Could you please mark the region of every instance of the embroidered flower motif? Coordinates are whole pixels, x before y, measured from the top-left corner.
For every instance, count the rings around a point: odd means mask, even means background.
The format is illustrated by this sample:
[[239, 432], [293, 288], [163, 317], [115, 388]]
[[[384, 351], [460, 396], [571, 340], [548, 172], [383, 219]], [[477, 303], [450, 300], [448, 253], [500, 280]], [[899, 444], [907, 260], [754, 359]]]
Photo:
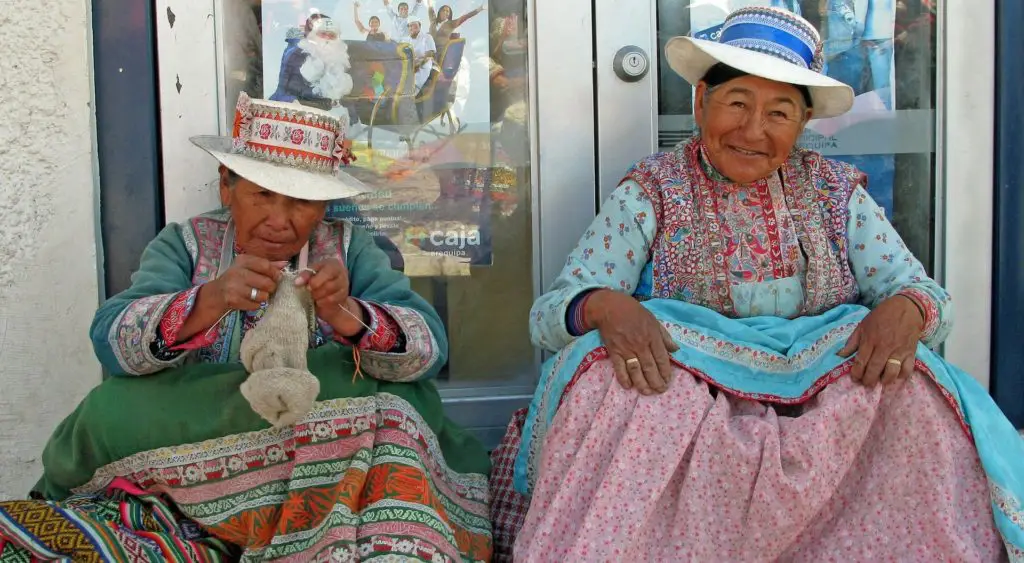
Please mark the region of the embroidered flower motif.
[[239, 472], [245, 469], [246, 464], [244, 462], [240, 457], [236, 456], [232, 456], [228, 461], [228, 469], [232, 472]]
[[271, 135], [272, 129], [270, 124], [265, 123], [260, 126], [259, 133], [260, 138], [264, 140], [268, 139]]
[[185, 468], [184, 473], [184, 480], [188, 483], [194, 483], [200, 481], [202, 477], [202, 472], [198, 465], [190, 465]]
[[277, 446], [272, 446], [266, 450], [266, 457], [269, 462], [275, 463], [280, 461], [284, 459], [285, 455], [284, 451], [281, 447]]
[[300, 129], [294, 128], [291, 133], [290, 139], [292, 143], [298, 145], [302, 143], [304, 139], [304, 131]]
[[332, 429], [330, 424], [321, 422], [314, 425], [313, 430], [314, 435], [318, 438], [323, 439], [329, 438], [333, 433]]
[[328, 135], [322, 135], [320, 139], [320, 146], [321, 150], [325, 151], [329, 150], [330, 146], [330, 139]]

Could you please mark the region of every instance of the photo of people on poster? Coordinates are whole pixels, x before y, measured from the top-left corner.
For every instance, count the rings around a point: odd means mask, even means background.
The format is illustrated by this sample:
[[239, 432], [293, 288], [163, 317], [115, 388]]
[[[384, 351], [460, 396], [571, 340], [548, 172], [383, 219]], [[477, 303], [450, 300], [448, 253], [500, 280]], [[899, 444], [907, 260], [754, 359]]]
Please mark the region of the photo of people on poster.
[[351, 201], [338, 202], [329, 208], [330, 215], [353, 220], [371, 232], [393, 257], [393, 266], [412, 268], [411, 275], [428, 275], [436, 269], [416, 267], [418, 258], [444, 258], [449, 262], [467, 265], [485, 265], [491, 262], [488, 231], [490, 191], [512, 192], [516, 180], [495, 135], [495, 98], [493, 90], [515, 89], [504, 72], [495, 72], [503, 55], [493, 53], [494, 27], [486, 15], [494, 2], [486, 0], [262, 0], [259, 10], [262, 28], [263, 87], [269, 99], [321, 108], [349, 121], [348, 137], [353, 140], [353, 173], [376, 191]]

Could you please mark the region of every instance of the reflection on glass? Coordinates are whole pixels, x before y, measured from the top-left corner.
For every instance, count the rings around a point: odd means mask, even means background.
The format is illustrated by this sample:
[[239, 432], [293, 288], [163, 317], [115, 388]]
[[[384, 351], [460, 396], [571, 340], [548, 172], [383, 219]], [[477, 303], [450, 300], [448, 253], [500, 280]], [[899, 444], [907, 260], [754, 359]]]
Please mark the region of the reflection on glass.
[[[886, 211], [911, 250], [931, 271], [934, 259], [933, 237], [935, 188], [933, 174], [934, 138], [935, 0], [694, 0], [685, 2], [658, 0], [659, 52], [672, 36], [691, 34], [701, 38], [712, 38], [729, 11], [750, 5], [775, 6], [800, 14], [820, 31], [823, 41], [826, 74], [853, 87], [857, 99], [849, 115], [831, 120], [812, 121], [801, 140], [802, 145], [859, 167], [869, 176], [869, 192]], [[692, 89], [659, 58], [659, 145], [666, 150], [693, 135]]]
[[528, 339], [528, 314], [533, 298], [532, 225], [528, 120], [527, 24], [523, 0], [402, 0], [221, 0], [226, 99], [236, 99], [238, 92], [322, 108], [348, 120], [356, 160], [348, 171], [373, 189], [372, 193], [330, 205], [329, 215], [348, 219], [370, 231], [396, 267], [412, 277], [414, 288], [435, 305], [447, 325], [450, 342], [450, 363], [442, 378], [457, 386], [460, 382], [507, 384], [515, 380], [532, 381], [536, 357]]

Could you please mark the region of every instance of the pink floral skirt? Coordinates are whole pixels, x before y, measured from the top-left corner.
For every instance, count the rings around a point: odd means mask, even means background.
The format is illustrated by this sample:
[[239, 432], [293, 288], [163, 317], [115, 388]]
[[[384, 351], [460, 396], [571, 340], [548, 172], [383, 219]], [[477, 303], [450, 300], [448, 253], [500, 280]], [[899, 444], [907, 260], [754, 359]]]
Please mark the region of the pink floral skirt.
[[867, 389], [842, 376], [799, 407], [776, 406], [712, 391], [709, 385], [686, 370], [678, 369], [667, 393], [646, 397], [619, 386], [606, 359], [591, 366], [567, 392], [545, 440], [530, 507], [515, 543], [515, 561], [589, 562], [612, 561], [837, 561], [922, 561], [989, 562], [1008, 558], [993, 519], [988, 483], [974, 447], [955, 411], [930, 378], [920, 372], [892, 386]]

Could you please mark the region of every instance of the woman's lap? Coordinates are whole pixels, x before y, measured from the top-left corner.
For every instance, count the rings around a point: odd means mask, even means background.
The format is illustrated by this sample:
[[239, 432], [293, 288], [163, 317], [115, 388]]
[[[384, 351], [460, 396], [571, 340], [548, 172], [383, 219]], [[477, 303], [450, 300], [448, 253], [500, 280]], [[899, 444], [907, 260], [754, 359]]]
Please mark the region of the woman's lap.
[[[311, 355], [310, 365], [321, 382], [321, 395], [312, 412], [296, 426], [275, 430], [249, 412], [236, 387], [244, 377], [235, 368], [187, 370], [164, 377], [101, 386], [53, 435], [43, 463], [47, 470], [39, 489], [52, 498], [63, 499], [67, 490], [102, 496], [108, 485], [120, 478], [148, 493], [161, 493], [181, 514], [224, 542], [246, 547], [250, 556], [307, 559], [347, 554], [357, 561], [369, 553], [407, 555], [430, 561], [433, 557], [488, 559], [492, 546], [487, 507], [487, 457], [482, 447], [444, 417], [436, 389], [429, 382], [400, 384], [369, 380], [353, 381], [350, 371], [336, 361], [340, 354], [328, 351]], [[151, 402], [151, 414], [137, 407], [109, 413], [120, 401], [162, 395], [173, 404]], [[159, 393], [163, 388], [190, 385], [208, 392], [185, 403], [191, 393]], [[209, 439], [217, 427], [230, 430]], [[124, 412], [132, 412], [139, 418], [126, 420]]]
[[713, 397], [704, 381], [680, 369], [666, 394], [648, 397], [619, 388], [606, 360], [593, 365], [567, 393], [545, 439], [529, 512], [516, 544], [517, 560], [656, 560], [880, 560], [995, 560], [1004, 548], [993, 522], [987, 482], [974, 448], [948, 401], [926, 375], [920, 373], [892, 388], [867, 390], [843, 376], [798, 408], [799, 416], [782, 416], [790, 411], [721, 393]]

